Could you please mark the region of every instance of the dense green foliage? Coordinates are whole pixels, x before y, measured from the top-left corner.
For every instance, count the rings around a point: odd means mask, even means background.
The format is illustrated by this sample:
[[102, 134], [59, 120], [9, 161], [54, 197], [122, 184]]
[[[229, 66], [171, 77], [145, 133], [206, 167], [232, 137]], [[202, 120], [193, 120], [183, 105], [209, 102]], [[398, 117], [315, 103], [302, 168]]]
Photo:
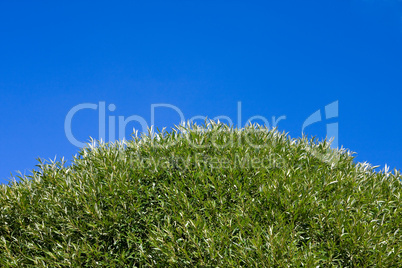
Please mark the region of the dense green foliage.
[[25, 176], [0, 188], [0, 267], [7, 267], [211, 267], [329, 267], [334, 265], [341, 267], [402, 267], [402, 241], [401, 176], [399, 172], [377, 171], [367, 163], [355, 163], [352, 153], [346, 150], [332, 150], [326, 141], [319, 142], [305, 138], [293, 139], [283, 133], [257, 126], [235, 129], [212, 121], [203, 126], [189, 125], [179, 127], [168, 133], [163, 131], [115, 143], [93, 143], [81, 150], [70, 165], [60, 161], [38, 164], [39, 169], [30, 176]]

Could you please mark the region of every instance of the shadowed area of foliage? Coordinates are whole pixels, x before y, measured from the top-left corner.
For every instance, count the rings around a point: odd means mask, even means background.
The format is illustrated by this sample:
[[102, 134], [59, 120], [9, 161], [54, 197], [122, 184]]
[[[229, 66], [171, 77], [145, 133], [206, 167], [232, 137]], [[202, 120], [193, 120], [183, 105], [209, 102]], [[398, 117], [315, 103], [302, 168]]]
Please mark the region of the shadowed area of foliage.
[[0, 187], [0, 267], [188, 267], [192, 266], [213, 267], [328, 267], [332, 265], [342, 267], [402, 267], [402, 241], [401, 176], [398, 170], [377, 172], [368, 163], [355, 163], [353, 154], [343, 149], [331, 149], [329, 142], [305, 138], [292, 139], [284, 133], [256, 125], [239, 129], [211, 121], [202, 126], [193, 125], [178, 126], [171, 132], [151, 132], [140, 137], [133, 136], [133, 140], [110, 143], [93, 143], [82, 149], [69, 166], [63, 160], [47, 163], [39, 162], [37, 172]]

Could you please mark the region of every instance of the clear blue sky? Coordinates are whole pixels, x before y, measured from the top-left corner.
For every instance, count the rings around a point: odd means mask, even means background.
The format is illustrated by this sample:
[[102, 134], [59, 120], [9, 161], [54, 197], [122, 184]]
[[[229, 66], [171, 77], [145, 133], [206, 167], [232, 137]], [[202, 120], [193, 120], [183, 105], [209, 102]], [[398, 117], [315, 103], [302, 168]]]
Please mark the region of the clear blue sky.
[[[152, 104], [165, 103], [178, 107], [187, 120], [196, 115], [216, 116], [225, 115], [236, 121], [240, 102], [243, 122], [256, 114], [267, 118], [287, 116], [278, 123], [278, 128], [287, 132], [293, 137], [300, 137], [303, 121], [320, 108], [323, 120], [305, 128], [307, 134], [325, 138], [327, 123], [338, 123], [338, 144], [358, 153], [357, 160], [398, 169], [402, 168], [402, 113], [400, 108], [402, 92], [402, 2], [396, 0], [265, 1], [114, 1], [0, 1], [0, 71], [1, 113], [0, 182], [6, 182], [16, 170], [27, 173], [35, 166], [37, 156], [46, 159], [65, 156], [69, 160], [79, 149], [66, 138], [65, 123], [67, 114], [74, 106], [85, 103], [97, 106], [97, 110], [85, 109], [78, 111], [72, 119], [71, 131], [78, 141], [88, 141], [89, 136], [98, 138], [100, 102], [105, 102], [106, 129], [108, 133], [111, 122], [109, 116], [116, 120], [116, 137], [118, 137], [118, 116], [143, 118], [150, 125]], [[155, 125], [169, 127], [181, 121], [178, 112], [166, 107], [155, 109]], [[337, 100], [339, 104], [336, 117], [325, 120], [325, 106]], [[132, 127], [140, 128], [138, 121], [127, 124], [124, 136], [129, 138]], [[109, 110], [109, 104], [114, 104], [115, 109]]]

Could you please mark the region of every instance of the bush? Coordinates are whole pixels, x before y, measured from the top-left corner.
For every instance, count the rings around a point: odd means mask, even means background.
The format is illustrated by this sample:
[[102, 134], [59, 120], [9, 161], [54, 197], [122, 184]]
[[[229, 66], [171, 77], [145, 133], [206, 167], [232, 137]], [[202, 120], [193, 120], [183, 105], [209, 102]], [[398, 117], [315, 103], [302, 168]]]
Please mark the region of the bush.
[[202, 126], [193, 125], [179, 126], [169, 133], [162, 131], [115, 143], [98, 143], [93, 141], [77, 155], [69, 166], [64, 160], [45, 163], [39, 160], [38, 168], [29, 176], [19, 176], [20, 180], [0, 187], [0, 267], [186, 267], [195, 266], [214, 267], [281, 267], [289, 266], [324, 267], [334, 266], [347, 267], [402, 267], [402, 241], [401, 176], [399, 172], [377, 171], [367, 163], [355, 163], [352, 153], [344, 149], [334, 150], [327, 141], [318, 141], [306, 138], [292, 139], [285, 134], [256, 125], [238, 129], [211, 121]]

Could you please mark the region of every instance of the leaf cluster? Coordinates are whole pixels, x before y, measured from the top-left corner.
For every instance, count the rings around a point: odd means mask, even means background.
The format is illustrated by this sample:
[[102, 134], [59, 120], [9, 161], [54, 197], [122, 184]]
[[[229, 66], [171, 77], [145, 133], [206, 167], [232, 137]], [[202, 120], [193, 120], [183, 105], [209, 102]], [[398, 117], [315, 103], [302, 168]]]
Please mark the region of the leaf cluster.
[[78, 154], [68, 166], [64, 160], [47, 162], [39, 160], [38, 169], [29, 176], [21, 176], [19, 181], [0, 186], [0, 267], [218, 267], [372, 267], [402, 267], [402, 239], [401, 176], [399, 172], [377, 171], [367, 163], [355, 163], [352, 152], [342, 149], [332, 149], [327, 141], [318, 141], [306, 138], [292, 139], [287, 134], [256, 125], [251, 125], [238, 129], [210, 120], [201, 126], [194, 124], [178, 126], [170, 132], [150, 130], [148, 134], [140, 137], [134, 136], [132, 140], [107, 143], [93, 141]]

